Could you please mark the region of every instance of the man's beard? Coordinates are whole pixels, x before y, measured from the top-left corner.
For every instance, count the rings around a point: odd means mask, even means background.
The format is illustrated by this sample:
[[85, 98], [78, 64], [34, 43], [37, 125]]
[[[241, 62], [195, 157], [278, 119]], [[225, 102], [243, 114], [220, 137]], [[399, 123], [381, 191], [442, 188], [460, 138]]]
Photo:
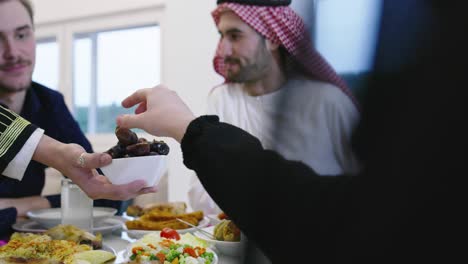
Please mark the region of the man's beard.
[[239, 61], [238, 66], [239, 64], [239, 70], [237, 73], [231, 74], [228, 71], [227, 74], [226, 79], [230, 82], [238, 83], [242, 83], [255, 81], [260, 79], [263, 74], [259, 74], [265, 72], [265, 67], [260, 67], [260, 65], [256, 64], [251, 64], [244, 66], [242, 66]]
[[262, 79], [265, 75], [273, 60], [270, 54], [265, 45], [260, 44], [259, 49], [256, 54], [254, 62], [250, 63], [246, 65], [242, 65], [240, 59], [231, 57], [227, 57], [224, 61], [225, 63], [236, 64], [239, 66], [238, 72], [234, 73], [226, 72], [226, 77], [227, 81], [237, 83], [253, 82]]

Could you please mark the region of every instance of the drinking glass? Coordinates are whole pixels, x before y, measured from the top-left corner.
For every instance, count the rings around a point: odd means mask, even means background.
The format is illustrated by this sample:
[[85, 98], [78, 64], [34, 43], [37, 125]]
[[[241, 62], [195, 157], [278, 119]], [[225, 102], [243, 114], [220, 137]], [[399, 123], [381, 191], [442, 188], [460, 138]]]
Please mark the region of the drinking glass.
[[77, 227], [91, 232], [93, 227], [93, 200], [86, 195], [79, 187], [79, 186], [72, 182], [70, 179], [64, 178], [61, 183], [61, 223], [66, 224], [73, 225]]

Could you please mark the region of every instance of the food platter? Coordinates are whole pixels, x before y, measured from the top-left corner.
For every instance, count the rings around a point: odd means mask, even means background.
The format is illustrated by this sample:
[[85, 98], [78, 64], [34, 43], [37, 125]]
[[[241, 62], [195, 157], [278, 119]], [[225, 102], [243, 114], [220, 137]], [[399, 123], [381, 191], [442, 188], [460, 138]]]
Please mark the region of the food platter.
[[[93, 229], [92, 228], [93, 233], [100, 233], [103, 235], [109, 234], [117, 230], [123, 229], [125, 219], [121, 217], [117, 216], [113, 216], [102, 220], [95, 223]], [[20, 232], [42, 233], [48, 230], [44, 228], [44, 227], [34, 220], [30, 220], [20, 221], [16, 223], [12, 226], [13, 229]]]
[[144, 207], [136, 206], [129, 206], [124, 214], [124, 218], [128, 219], [125, 223], [124, 229], [130, 238], [138, 239], [148, 234], [154, 233], [158, 233], [165, 228], [171, 228], [181, 234], [187, 233], [195, 231], [196, 227], [201, 228], [208, 226], [210, 223], [210, 219], [204, 215], [203, 211], [199, 210], [197, 211], [187, 212], [187, 205], [183, 202], [158, 203], [150, 204]]
[[[161, 231], [153, 230], [141, 230], [129, 229], [124, 225], [123, 229], [126, 231], [129, 237], [135, 239], [139, 239], [143, 237], [144, 235], [155, 232], [158, 233]], [[197, 227], [200, 228], [207, 227], [210, 223], [210, 219], [205, 216], [199, 223]], [[196, 229], [194, 228], [188, 228], [186, 229], [177, 229], [177, 232], [181, 234], [188, 233], [192, 233], [196, 231]]]
[[58, 226], [48, 230], [46, 233], [36, 233], [38, 234], [17, 232], [12, 234], [7, 244], [3, 245], [0, 249], [0, 263], [58, 263], [103, 264], [116, 260], [116, 251], [111, 247], [103, 243], [101, 237], [93, 235], [85, 231], [70, 225], [65, 226]]

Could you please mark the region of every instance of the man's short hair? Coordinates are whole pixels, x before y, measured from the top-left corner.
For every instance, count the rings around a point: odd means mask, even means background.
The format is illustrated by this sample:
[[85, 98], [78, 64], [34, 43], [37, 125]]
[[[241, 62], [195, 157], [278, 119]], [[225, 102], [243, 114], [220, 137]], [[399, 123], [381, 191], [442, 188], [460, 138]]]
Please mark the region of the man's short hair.
[[[33, 17], [34, 17], [34, 13], [33, 6], [30, 0], [18, 0], [25, 8], [27, 11], [29, 15], [32, 22], [34, 22]], [[0, 0], [0, 3], [10, 1], [17, 1], [15, 0]]]
[[21, 4], [25, 7], [30, 17], [32, 22], [34, 22], [33, 16], [34, 18], [34, 12], [32, 4], [30, 0], [19, 0]]

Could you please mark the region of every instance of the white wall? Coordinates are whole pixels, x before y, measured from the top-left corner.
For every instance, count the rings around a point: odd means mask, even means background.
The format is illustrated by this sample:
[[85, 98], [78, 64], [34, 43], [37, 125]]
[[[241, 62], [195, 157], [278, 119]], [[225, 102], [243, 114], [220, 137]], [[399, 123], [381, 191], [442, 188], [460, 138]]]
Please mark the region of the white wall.
[[[210, 89], [215, 85], [221, 83], [221, 78], [214, 72], [212, 64], [212, 58], [214, 54], [218, 39], [218, 34], [210, 14], [210, 11], [215, 8], [215, 0], [196, 1], [178, 0], [168, 0], [166, 7], [166, 27], [163, 33], [166, 37], [163, 48], [164, 52], [164, 69], [165, 83], [178, 92], [192, 110], [198, 115], [203, 114], [205, 110], [206, 101], [206, 97]], [[172, 164], [170, 165], [169, 188], [169, 200], [186, 200], [186, 193], [188, 189], [188, 180], [189, 170], [182, 165], [182, 158], [179, 146], [172, 148]]]
[[[213, 86], [221, 82], [221, 78], [213, 70], [211, 61], [218, 39], [218, 34], [211, 18], [210, 12], [215, 6], [215, 0], [202, 1], [172, 0], [33, 0], [36, 12], [35, 20], [37, 28], [54, 26], [67, 21], [86, 21], [86, 18], [131, 12], [153, 8], [159, 8], [163, 9], [162, 44], [162, 79], [164, 84], [177, 91], [197, 115], [204, 114], [206, 95]], [[171, 148], [171, 162], [169, 168], [169, 201], [187, 201], [188, 177], [189, 170], [183, 166], [181, 153], [179, 145], [175, 141], [167, 140]]]

